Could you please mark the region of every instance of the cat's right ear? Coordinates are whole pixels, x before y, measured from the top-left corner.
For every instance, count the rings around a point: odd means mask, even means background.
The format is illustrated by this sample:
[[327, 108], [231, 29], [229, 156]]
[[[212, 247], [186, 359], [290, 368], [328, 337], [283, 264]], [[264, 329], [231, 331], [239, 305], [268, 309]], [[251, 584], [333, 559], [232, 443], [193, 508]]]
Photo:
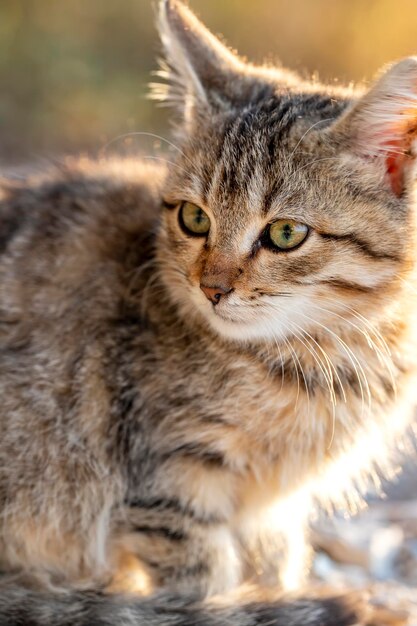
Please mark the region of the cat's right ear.
[[385, 180], [397, 196], [401, 196], [409, 183], [414, 179], [417, 163], [417, 57], [409, 57], [394, 64], [381, 74], [379, 78], [365, 95], [356, 102], [336, 124], [336, 128], [340, 133], [343, 142], [353, 153], [378, 167]]
[[168, 82], [164, 84], [151, 84], [152, 98], [174, 105], [179, 109], [187, 125], [191, 122], [196, 111], [223, 109], [230, 107], [239, 97], [239, 81], [244, 82], [245, 64], [210, 32], [183, 3], [177, 0], [162, 0], [159, 5], [158, 26], [166, 57], [161, 63], [161, 71], [156, 74]]

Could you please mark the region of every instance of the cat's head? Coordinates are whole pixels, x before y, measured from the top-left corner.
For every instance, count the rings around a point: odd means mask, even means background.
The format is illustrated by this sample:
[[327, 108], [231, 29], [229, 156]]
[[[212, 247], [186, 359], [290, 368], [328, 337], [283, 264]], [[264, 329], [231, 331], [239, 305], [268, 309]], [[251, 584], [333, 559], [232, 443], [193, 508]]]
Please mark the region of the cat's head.
[[200, 314], [220, 335], [232, 339], [278, 339], [339, 325], [344, 322], [385, 314], [387, 307], [393, 307], [412, 264], [416, 236], [414, 187], [417, 121], [417, 59], [409, 58], [388, 68], [367, 92], [359, 94], [300, 80], [284, 70], [247, 65], [221, 43], [178, 0], [164, 0], [160, 9], [160, 31], [165, 50], [167, 85], [157, 87], [157, 97], [176, 105], [180, 117], [176, 158], [167, 183], [160, 253], [165, 281], [174, 299], [189, 316]]

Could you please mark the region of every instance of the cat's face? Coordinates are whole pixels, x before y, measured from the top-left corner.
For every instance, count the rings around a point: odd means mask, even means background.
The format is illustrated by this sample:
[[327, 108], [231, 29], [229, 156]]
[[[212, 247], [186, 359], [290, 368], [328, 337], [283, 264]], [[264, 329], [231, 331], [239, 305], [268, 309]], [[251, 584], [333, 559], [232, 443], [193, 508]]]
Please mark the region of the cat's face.
[[390, 189], [383, 186], [377, 168], [364, 174], [361, 160], [338, 152], [328, 139], [324, 142], [324, 133], [312, 131], [301, 140], [307, 124], [295, 124], [291, 132], [273, 145], [273, 137], [279, 134], [280, 118], [271, 124], [266, 117], [260, 126], [253, 125], [242, 134], [237, 131], [246, 112], [211, 128], [183, 148], [185, 154], [178, 161], [167, 191], [167, 201], [174, 206], [165, 209], [165, 254], [170, 271], [169, 281], [174, 298], [191, 312], [192, 307], [199, 311], [216, 331], [230, 338], [248, 338], [285, 337], [302, 329], [313, 332], [319, 324], [338, 326], [338, 315], [345, 317], [366, 316], [389, 297], [402, 270], [412, 236], [409, 212], [404, 209]]
[[346, 97], [315, 87], [303, 85], [282, 89], [282, 74], [256, 73], [250, 68], [241, 74], [237, 94], [216, 104], [213, 96], [187, 113], [188, 119], [179, 154], [167, 185], [163, 232], [163, 252], [164, 276], [173, 297], [188, 315], [201, 314], [214, 330], [229, 339], [282, 339], [305, 332], [316, 334], [322, 329], [332, 329], [376, 315], [395, 302], [395, 291], [402, 288], [415, 239], [414, 217], [405, 183], [411, 175], [402, 160], [390, 166], [386, 152], [361, 154], [350, 140], [359, 114]]

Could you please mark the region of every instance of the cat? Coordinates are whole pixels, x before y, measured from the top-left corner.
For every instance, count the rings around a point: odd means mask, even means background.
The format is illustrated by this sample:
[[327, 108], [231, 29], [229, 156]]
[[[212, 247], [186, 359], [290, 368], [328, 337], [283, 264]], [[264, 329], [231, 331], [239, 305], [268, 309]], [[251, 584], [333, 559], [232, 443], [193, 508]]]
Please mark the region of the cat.
[[316, 501], [353, 507], [368, 481], [395, 462], [396, 446], [412, 423], [416, 350], [413, 322], [415, 311], [415, 135], [417, 127], [417, 60], [409, 57], [387, 68], [369, 90], [345, 89], [302, 80], [287, 70], [246, 64], [209, 32], [180, 0], [161, 0], [158, 23], [166, 56], [161, 73], [166, 82], [154, 86], [153, 96], [176, 107], [176, 161], [154, 164], [139, 160], [70, 160], [42, 175], [2, 182], [0, 212], [0, 624], [11, 626], [117, 625], [136, 626], [342, 626], [366, 622], [367, 605], [357, 595], [285, 594], [301, 589], [310, 554], [304, 531]]

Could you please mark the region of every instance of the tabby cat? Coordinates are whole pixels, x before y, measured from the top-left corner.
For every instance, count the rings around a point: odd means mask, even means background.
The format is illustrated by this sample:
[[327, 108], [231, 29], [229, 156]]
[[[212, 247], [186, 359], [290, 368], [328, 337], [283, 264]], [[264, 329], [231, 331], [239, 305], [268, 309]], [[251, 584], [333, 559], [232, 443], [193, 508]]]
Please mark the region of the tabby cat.
[[27, 181], [2, 181], [0, 212], [0, 624], [10, 626], [332, 626], [364, 623], [362, 602], [351, 597], [279, 594], [299, 589], [309, 560], [303, 533], [315, 501], [352, 505], [367, 479], [391, 464], [400, 438], [410, 424], [416, 354], [413, 320], [415, 310], [416, 202], [414, 189], [417, 121], [417, 59], [409, 58], [391, 66], [366, 93], [303, 81], [285, 70], [248, 65], [221, 44], [179, 0], [162, 0], [158, 22], [166, 58], [161, 71], [167, 82], [154, 87], [154, 96], [177, 106], [176, 159], [168, 164], [137, 160], [73, 161]]

